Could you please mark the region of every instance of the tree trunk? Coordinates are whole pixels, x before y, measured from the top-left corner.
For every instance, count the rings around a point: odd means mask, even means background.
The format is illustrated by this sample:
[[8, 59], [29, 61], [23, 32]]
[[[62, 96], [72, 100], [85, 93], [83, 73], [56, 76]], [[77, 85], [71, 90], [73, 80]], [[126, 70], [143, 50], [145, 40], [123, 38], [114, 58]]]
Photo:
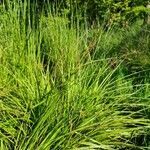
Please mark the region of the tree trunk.
[[[146, 25], [150, 25], [150, 12], [148, 12], [145, 17], [144, 20], [143, 24]], [[150, 10], [150, 3], [146, 6], [148, 10], [149, 8]]]

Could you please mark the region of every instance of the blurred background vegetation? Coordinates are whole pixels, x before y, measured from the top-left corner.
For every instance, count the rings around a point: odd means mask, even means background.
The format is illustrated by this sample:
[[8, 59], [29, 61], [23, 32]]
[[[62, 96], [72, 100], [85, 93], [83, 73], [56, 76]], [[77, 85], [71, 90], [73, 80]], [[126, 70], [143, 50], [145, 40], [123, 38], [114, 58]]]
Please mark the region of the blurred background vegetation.
[[[47, 9], [51, 9], [51, 12], [61, 16], [66, 15], [69, 20], [71, 21], [78, 19], [79, 22], [82, 23], [86, 21], [90, 26], [99, 23], [103, 24], [105, 21], [105, 26], [108, 27], [112, 25], [116, 24], [122, 27], [125, 27], [132, 24], [139, 19], [143, 19], [143, 23], [146, 24], [148, 21], [148, 16], [149, 8], [147, 8], [148, 4], [149, 4], [149, 0], [141, 0], [143, 1], [135, 0], [42, 0], [28, 0], [28, 6], [27, 6], [30, 11], [34, 9], [38, 15], [42, 12], [44, 11], [46, 15]], [[8, 8], [9, 6], [9, 2], [12, 0], [4, 0], [6, 1], [0, 3], [4, 3], [5, 7]], [[15, 2], [21, 3], [25, 0], [15, 0]]]
[[89, 25], [96, 23], [98, 20], [100, 23], [104, 23], [104, 20], [108, 26], [113, 24], [116, 23], [121, 24], [119, 25], [126, 26], [127, 24], [131, 24], [134, 22], [138, 19], [143, 19], [147, 17], [148, 10], [149, 9], [145, 7], [148, 5], [149, 1], [147, 0], [141, 0], [143, 1], [135, 0], [63, 0], [65, 1], [60, 0], [56, 0], [54, 6], [55, 4], [60, 12], [69, 15], [71, 18], [71, 14], [73, 13], [76, 14], [72, 16], [76, 16], [82, 20], [85, 19], [91, 24]]

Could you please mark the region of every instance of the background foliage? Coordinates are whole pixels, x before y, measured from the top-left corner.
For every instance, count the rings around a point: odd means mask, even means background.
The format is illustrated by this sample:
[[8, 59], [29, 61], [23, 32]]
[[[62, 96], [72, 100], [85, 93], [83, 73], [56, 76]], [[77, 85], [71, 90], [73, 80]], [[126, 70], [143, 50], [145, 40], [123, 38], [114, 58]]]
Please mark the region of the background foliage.
[[80, 19], [83, 20], [86, 18], [89, 22], [91, 24], [92, 24], [97, 20], [102, 23], [105, 21], [106, 21], [108, 25], [110, 25], [114, 23], [118, 23], [124, 26], [125, 21], [126, 22], [130, 23], [128, 24], [135, 22], [138, 18], [143, 19], [146, 17], [147, 17], [148, 10], [146, 7], [148, 3], [148, 0], [141, 0], [143, 1], [135, 0], [90, 0], [66, 0], [64, 1], [58, 0], [54, 3], [59, 7], [56, 8], [60, 9], [58, 10], [69, 15], [70, 17], [72, 13], [75, 13], [76, 14], [78, 19], [80, 14]]
[[[30, 14], [33, 15], [33, 12], [36, 12], [37, 17], [44, 11], [47, 16], [48, 10], [50, 10], [54, 14], [60, 15], [60, 16], [64, 15], [68, 17], [70, 21], [74, 21], [77, 20], [81, 23], [86, 22], [90, 25], [96, 24], [98, 21], [100, 24], [104, 24], [104, 21], [106, 27], [116, 24], [124, 27], [132, 24], [138, 19], [148, 20], [147, 19], [149, 10], [146, 6], [148, 5], [149, 1], [150, 0], [141, 0], [143, 1], [135, 0], [42, 0], [28, 0], [28, 11], [30, 11]], [[11, 3], [15, 2], [10, 0], [7, 0], [3, 2], [6, 8], [8, 9], [10, 1]], [[16, 0], [16, 2], [21, 3], [27, 1], [21, 0]]]

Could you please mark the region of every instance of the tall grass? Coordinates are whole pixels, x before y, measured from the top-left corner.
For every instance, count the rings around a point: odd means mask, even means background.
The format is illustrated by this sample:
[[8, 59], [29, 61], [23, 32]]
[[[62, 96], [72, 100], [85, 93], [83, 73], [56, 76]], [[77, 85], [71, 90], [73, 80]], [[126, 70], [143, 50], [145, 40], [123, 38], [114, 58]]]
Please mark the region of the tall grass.
[[104, 32], [101, 28], [93, 30], [87, 27], [81, 27], [74, 25], [70, 25], [67, 18], [50, 14], [46, 17], [41, 14], [38, 26], [34, 28], [34, 24], [36, 17], [32, 16], [32, 24], [30, 21], [30, 13], [27, 8], [27, 3], [10, 3], [7, 10], [1, 6], [0, 23], [0, 119], [0, 150], [12, 149], [19, 150], [28, 150], [69, 149], [73, 150], [82, 149], [105, 149], [109, 150], [114, 149], [143, 149], [150, 146], [148, 135], [150, 126], [149, 113], [149, 107], [150, 87], [146, 79], [144, 83], [138, 83], [133, 85], [133, 74], [124, 75], [123, 59], [116, 59], [116, 52], [111, 52], [113, 59], [107, 58], [108, 50], [110, 50], [118, 44], [120, 39], [119, 33], [114, 34], [113, 31]]

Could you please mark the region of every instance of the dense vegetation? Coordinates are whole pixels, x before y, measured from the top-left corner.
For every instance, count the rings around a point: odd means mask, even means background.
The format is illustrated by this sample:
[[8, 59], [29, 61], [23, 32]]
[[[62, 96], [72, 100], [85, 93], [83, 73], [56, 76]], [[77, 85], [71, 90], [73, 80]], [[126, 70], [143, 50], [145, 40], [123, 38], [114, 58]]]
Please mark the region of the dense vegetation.
[[146, 7], [148, 4], [149, 3], [148, 0], [141, 0], [143, 1], [135, 0], [93, 0], [66, 0], [64, 1], [58, 0], [53, 4], [59, 6], [58, 9], [60, 12], [68, 14], [75, 13], [79, 19], [79, 15], [81, 20], [83, 19], [83, 15], [87, 20], [92, 23], [98, 20], [102, 23], [105, 21], [108, 25], [112, 25], [114, 23], [120, 24], [124, 26], [127, 21], [130, 24], [136, 21], [137, 19], [142, 18], [146, 18], [148, 10]]
[[[0, 150], [104, 150], [146, 150], [150, 149], [150, 60], [150, 28], [147, 22], [143, 25], [143, 19], [147, 18], [147, 14], [148, 10], [145, 6], [148, 1], [129, 0], [125, 0], [121, 2], [112, 0], [104, 1], [99, 0], [91, 1], [58, 1], [11, 1], [7, 0], [0, 4]], [[108, 22], [115, 16], [112, 23]], [[124, 25], [127, 21], [129, 25]]]

